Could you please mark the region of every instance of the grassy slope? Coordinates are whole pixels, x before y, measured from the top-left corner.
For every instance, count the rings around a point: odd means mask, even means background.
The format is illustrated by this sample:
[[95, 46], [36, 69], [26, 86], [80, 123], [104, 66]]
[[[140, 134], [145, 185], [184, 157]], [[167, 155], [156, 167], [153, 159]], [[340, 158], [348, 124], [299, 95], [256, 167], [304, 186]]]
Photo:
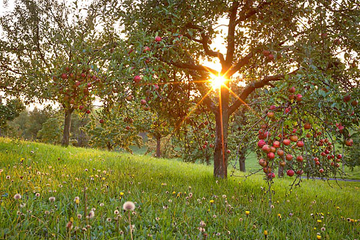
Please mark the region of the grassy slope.
[[[331, 187], [324, 181], [304, 181], [301, 188], [297, 188], [290, 196], [285, 196], [291, 179], [277, 179], [274, 187], [273, 208], [269, 211], [268, 195], [261, 189], [267, 185], [259, 175], [248, 178], [231, 178], [227, 180], [214, 181], [210, 167], [148, 157], [69, 147], [65, 148], [36, 143], [22, 142], [12, 142], [7, 139], [0, 139], [0, 169], [4, 169], [0, 176], [1, 205], [0, 218], [0, 236], [5, 238], [34, 239], [55, 237], [62, 239], [68, 237], [66, 225], [72, 217], [74, 226], [81, 229], [71, 229], [71, 237], [80, 239], [91, 236], [101, 239], [129, 239], [127, 216], [120, 210], [121, 217], [119, 221], [115, 220], [114, 210], [119, 209], [125, 201], [135, 201], [137, 207], [131, 221], [135, 226], [134, 236], [138, 239], [194, 239], [202, 236], [198, 228], [201, 220], [206, 223], [205, 231], [210, 238], [233, 239], [256, 239], [264, 238], [263, 233], [266, 229], [269, 233], [268, 239], [315, 239], [318, 232], [324, 239], [353, 239], [359, 236], [359, 222], [350, 223], [346, 219], [360, 219], [359, 183], [339, 182], [340, 187], [335, 184]], [[85, 215], [85, 203], [89, 208], [96, 208], [94, 219], [77, 219], [77, 214]], [[15, 201], [13, 197], [17, 192], [22, 195], [21, 201]], [[80, 196], [80, 204], [76, 205], [74, 201], [75, 196]], [[81, 230], [86, 225], [92, 226], [86, 231]], [[53, 204], [49, 200], [53, 195], [56, 199]], [[40, 192], [40, 197], [35, 197], [34, 192]], [[84, 197], [84, 184], [88, 188]], [[20, 203], [26, 203], [26, 207], [20, 207]], [[250, 215], [246, 216], [245, 211], [250, 211]], [[320, 230], [325, 224], [325, 231]], [[189, 196], [190, 191], [194, 196]]]

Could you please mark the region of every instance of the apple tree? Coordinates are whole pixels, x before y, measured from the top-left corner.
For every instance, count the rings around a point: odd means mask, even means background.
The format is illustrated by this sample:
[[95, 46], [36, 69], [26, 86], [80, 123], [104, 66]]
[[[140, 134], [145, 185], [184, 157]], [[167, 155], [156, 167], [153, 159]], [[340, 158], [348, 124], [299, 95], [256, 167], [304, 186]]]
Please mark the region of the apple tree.
[[48, 1], [24, 1], [16, 1], [14, 10], [5, 14], [0, 20], [0, 24], [2, 31], [2, 38], [0, 46], [1, 86], [9, 84], [7, 88], [10, 94], [22, 95], [28, 102], [37, 101], [41, 103], [48, 101], [54, 101], [60, 104], [64, 113], [64, 129], [62, 143], [65, 147], [69, 144], [71, 121], [71, 115], [75, 109], [90, 114], [89, 107], [104, 79], [100, 79], [101, 72], [106, 61], [108, 50], [114, 46], [114, 31], [111, 20], [102, 13], [102, 5], [98, 2], [92, 2], [86, 5], [77, 1], [68, 2]]
[[0, 137], [2, 134], [2, 132], [7, 130], [8, 126], [8, 121], [12, 121], [14, 119], [19, 116], [19, 115], [25, 108], [24, 104], [18, 99], [12, 99], [7, 101], [5, 105], [2, 101], [2, 99], [0, 96]]
[[[288, 161], [289, 170], [319, 176], [327, 176], [336, 174], [335, 139], [330, 138], [338, 130], [334, 124], [338, 123], [349, 128], [358, 123], [358, 112], [348, 101], [358, 101], [359, 73], [358, 65], [359, 57], [358, 11], [355, 0], [343, 1], [270, 0], [238, 1], [234, 0], [198, 1], [154, 0], [134, 2], [125, 0], [120, 3], [119, 12], [129, 46], [133, 46], [147, 53], [151, 58], [150, 67], [142, 73], [147, 83], [155, 84], [160, 80], [152, 76], [163, 67], [175, 69], [190, 77], [190, 81], [186, 78], [180, 78], [177, 84], [191, 84], [193, 93], [203, 96], [201, 103], [211, 110], [215, 120], [214, 177], [227, 178], [228, 154], [228, 142], [230, 118], [242, 105], [251, 108], [252, 96], [256, 95], [265, 100], [260, 107], [262, 110], [256, 114], [263, 120], [259, 135], [268, 147], [260, 153], [264, 155], [266, 178], [271, 179], [275, 176], [274, 169], [284, 161]], [[277, 157], [271, 147], [275, 142], [284, 152], [283, 156]], [[214, 61], [219, 65], [220, 71], [207, 67], [204, 61]], [[215, 75], [226, 80], [214, 88], [211, 83]], [[328, 162], [319, 161], [320, 166], [312, 159], [323, 153], [323, 159], [329, 158]], [[351, 140], [343, 133], [341, 141], [350, 145]], [[286, 154], [293, 155], [292, 161], [286, 159]], [[350, 111], [351, 122], [346, 119]], [[268, 104], [268, 109], [263, 108]]]

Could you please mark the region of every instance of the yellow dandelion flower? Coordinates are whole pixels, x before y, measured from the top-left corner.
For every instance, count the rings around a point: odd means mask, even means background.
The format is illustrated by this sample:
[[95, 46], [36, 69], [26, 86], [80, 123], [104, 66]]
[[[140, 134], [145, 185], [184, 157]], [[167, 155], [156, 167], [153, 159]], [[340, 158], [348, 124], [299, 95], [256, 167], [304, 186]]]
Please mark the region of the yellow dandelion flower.
[[120, 196], [123, 196], [125, 194], [122, 192], [120, 192]]
[[250, 214], [250, 211], [245, 211], [245, 214], [248, 215]]
[[172, 194], [176, 194], [175, 190], [174, 192], [173, 190]]
[[266, 236], [268, 235], [268, 231], [266, 229], [264, 232], [265, 237]]
[[319, 219], [318, 221], [317, 219], [317, 223], [321, 223], [323, 221]]
[[211, 205], [213, 202], [214, 204], [214, 200], [210, 200]]
[[319, 235], [317, 235], [317, 239], [320, 240], [321, 238], [321, 236]]
[[281, 215], [280, 213], [277, 215], [280, 219], [281, 217]]
[[70, 219], [71, 222], [74, 222], [74, 218], [72, 216]]

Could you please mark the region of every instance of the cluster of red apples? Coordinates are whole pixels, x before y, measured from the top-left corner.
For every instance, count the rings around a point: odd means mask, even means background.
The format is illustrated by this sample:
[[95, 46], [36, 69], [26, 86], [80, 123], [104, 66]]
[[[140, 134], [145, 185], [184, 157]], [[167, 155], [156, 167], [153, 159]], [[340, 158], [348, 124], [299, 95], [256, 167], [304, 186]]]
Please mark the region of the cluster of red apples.
[[53, 84], [57, 87], [59, 94], [59, 102], [69, 108], [78, 109], [88, 114], [92, 112], [85, 106], [89, 106], [91, 103], [91, 92], [96, 84], [101, 83], [100, 79], [95, 75], [91, 74], [90, 70], [84, 70], [79, 73], [69, 67], [65, 67], [64, 71], [58, 76], [53, 76]]
[[[267, 179], [271, 179], [275, 178], [274, 168], [280, 167], [286, 170], [286, 174], [291, 177], [296, 174], [300, 176], [305, 173], [315, 176], [324, 177], [329, 175], [329, 173], [336, 173], [343, 156], [337, 152], [332, 141], [325, 136], [325, 129], [321, 127], [313, 127], [311, 123], [303, 121], [297, 123], [296, 128], [291, 129], [291, 127], [286, 125], [281, 129], [275, 129], [266, 125], [262, 126], [258, 133], [259, 140], [257, 143], [258, 148], [262, 150], [260, 152], [261, 158], [258, 163], [263, 169], [263, 171], [266, 175]], [[296, 90], [293, 86], [288, 90], [289, 94], [289, 100], [298, 103], [302, 100], [302, 94], [295, 94]], [[276, 119], [275, 113], [280, 107], [271, 106], [267, 114], [269, 121], [275, 122], [282, 119]], [[283, 117], [290, 114], [291, 110], [290, 106], [285, 108]], [[354, 140], [348, 139], [344, 142], [348, 146], [352, 146]], [[336, 124], [339, 129], [344, 127], [340, 124]]]

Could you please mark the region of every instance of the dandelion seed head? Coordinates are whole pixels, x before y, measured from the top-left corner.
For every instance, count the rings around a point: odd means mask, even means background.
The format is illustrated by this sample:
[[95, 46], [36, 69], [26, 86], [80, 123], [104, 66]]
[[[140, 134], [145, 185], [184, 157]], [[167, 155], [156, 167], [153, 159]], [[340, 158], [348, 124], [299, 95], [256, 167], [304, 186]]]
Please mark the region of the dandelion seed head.
[[15, 200], [18, 200], [22, 198], [23, 197], [19, 194], [15, 194], [14, 197]]
[[126, 211], [133, 211], [135, 208], [135, 204], [133, 202], [129, 201], [125, 202], [123, 205], [123, 209]]

